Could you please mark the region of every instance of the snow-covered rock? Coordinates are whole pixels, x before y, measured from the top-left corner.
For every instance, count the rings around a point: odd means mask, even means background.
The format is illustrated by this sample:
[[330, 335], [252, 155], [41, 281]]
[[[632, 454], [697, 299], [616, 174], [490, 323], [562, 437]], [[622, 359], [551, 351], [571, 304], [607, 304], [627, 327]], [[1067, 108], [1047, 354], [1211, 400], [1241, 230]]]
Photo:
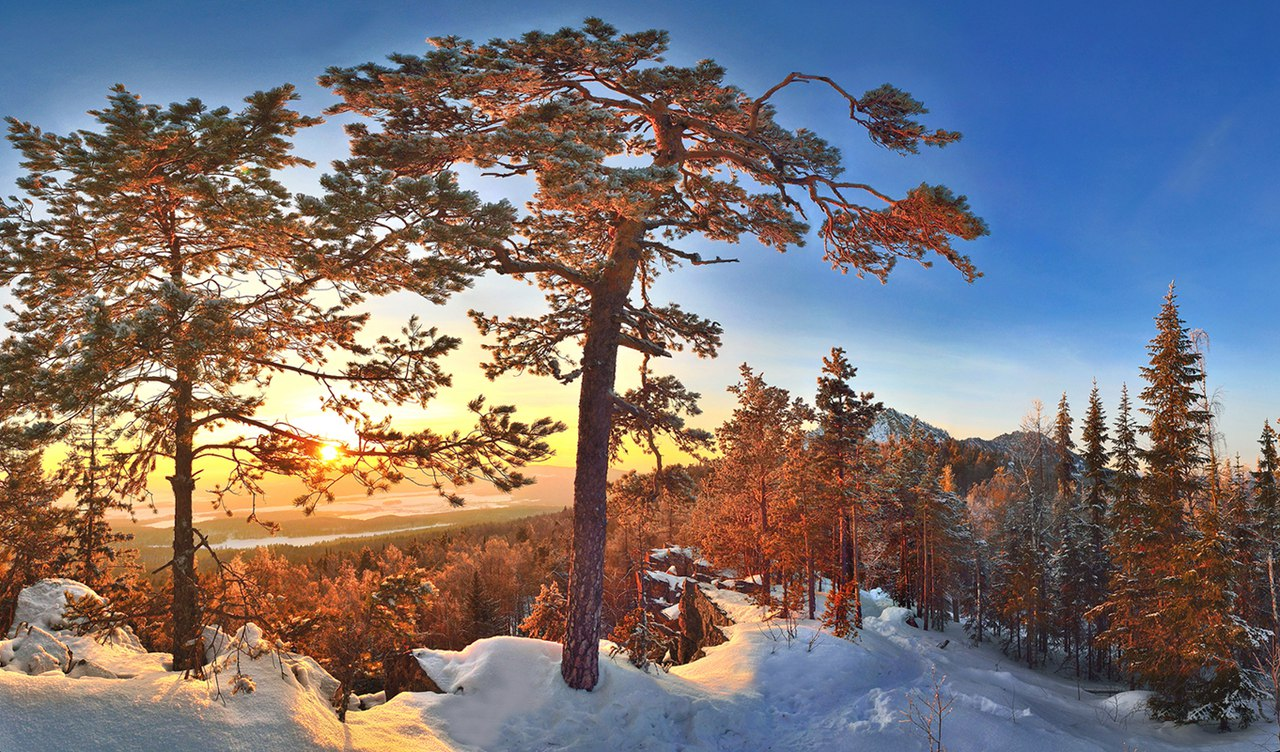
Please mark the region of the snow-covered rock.
[[22, 590], [18, 596], [13, 623], [9, 636], [15, 636], [22, 625], [33, 625], [49, 631], [56, 631], [69, 628], [64, 615], [68, 602], [68, 596], [78, 599], [86, 596], [101, 602], [101, 597], [90, 587], [74, 580], [57, 578], [41, 580]]
[[8, 671], [18, 671], [31, 675], [42, 674], [52, 670], [67, 671], [70, 665], [71, 654], [66, 644], [49, 632], [37, 626], [28, 626], [19, 629], [15, 637], [7, 641], [8, 646], [0, 655], [0, 661]]
[[214, 655], [205, 668], [208, 672], [221, 676], [228, 675], [241, 684], [237, 685], [242, 692], [257, 691], [258, 682], [238, 679], [245, 674], [245, 666], [260, 661], [272, 664], [279, 676], [287, 678], [297, 687], [307, 692], [318, 702], [329, 705], [337, 693], [340, 683], [311, 657], [281, 650], [277, 644], [266, 638], [262, 628], [249, 622], [229, 637], [219, 629], [206, 627], [204, 634], [206, 639], [206, 655]]
[[66, 676], [72, 678], [78, 678], [87, 677], [113, 679], [119, 678], [118, 674], [103, 667], [92, 661], [85, 659], [77, 659], [72, 662]]

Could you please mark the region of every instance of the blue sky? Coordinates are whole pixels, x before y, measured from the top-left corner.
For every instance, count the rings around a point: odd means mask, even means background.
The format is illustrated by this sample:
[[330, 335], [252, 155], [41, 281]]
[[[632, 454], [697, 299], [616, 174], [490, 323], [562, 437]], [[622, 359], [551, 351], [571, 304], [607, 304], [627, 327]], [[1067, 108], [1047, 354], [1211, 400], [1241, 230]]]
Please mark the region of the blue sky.
[[[747, 91], [762, 91], [792, 71], [830, 75], [857, 92], [891, 81], [930, 106], [929, 124], [965, 133], [960, 144], [907, 159], [873, 148], [848, 125], [841, 103], [816, 87], [781, 97], [784, 123], [811, 128], [844, 148], [850, 176], [899, 192], [925, 179], [966, 194], [991, 226], [992, 236], [966, 246], [985, 277], [968, 286], [952, 269], [900, 267], [886, 286], [832, 273], [812, 245], [781, 256], [751, 245], [731, 250], [744, 264], [691, 269], [671, 279], [668, 296], [725, 324], [725, 348], [716, 362], [677, 358], [670, 368], [705, 395], [706, 426], [718, 424], [731, 405], [724, 389], [744, 359], [764, 371], [768, 380], [810, 397], [821, 357], [833, 345], [844, 346], [860, 369], [859, 384], [892, 405], [963, 435], [992, 435], [1013, 429], [1036, 397], [1051, 408], [1065, 389], [1079, 418], [1095, 376], [1112, 414], [1122, 380], [1135, 392], [1154, 317], [1169, 281], [1176, 278], [1185, 320], [1210, 334], [1209, 379], [1223, 399], [1222, 427], [1230, 449], [1252, 462], [1262, 421], [1280, 415], [1275, 369], [1280, 343], [1274, 312], [1280, 268], [1280, 149], [1272, 132], [1280, 118], [1280, 5], [1245, 3], [1216, 8], [1200, 3], [818, 3], [354, 2], [171, 2], [22, 4], [0, 9], [0, 111], [60, 132], [79, 126], [116, 81], [157, 103], [192, 97], [233, 105], [252, 90], [292, 81], [304, 96], [300, 108], [315, 113], [334, 100], [313, 81], [325, 67], [380, 59], [391, 51], [419, 52], [427, 35], [487, 38], [570, 24], [595, 14], [626, 30], [655, 27], [671, 31], [673, 63], [712, 57]], [[484, 282], [456, 305], [427, 313], [470, 342], [450, 365], [464, 384], [472, 383], [478, 337], [461, 316], [465, 308], [535, 307], [537, 298]], [[526, 377], [486, 387], [491, 394], [539, 409], [572, 408], [573, 393]], [[336, 120], [299, 137], [298, 151], [322, 164], [344, 154], [345, 141]], [[0, 185], [12, 186], [17, 155], [0, 150]], [[291, 186], [309, 191], [318, 173], [290, 175]]]

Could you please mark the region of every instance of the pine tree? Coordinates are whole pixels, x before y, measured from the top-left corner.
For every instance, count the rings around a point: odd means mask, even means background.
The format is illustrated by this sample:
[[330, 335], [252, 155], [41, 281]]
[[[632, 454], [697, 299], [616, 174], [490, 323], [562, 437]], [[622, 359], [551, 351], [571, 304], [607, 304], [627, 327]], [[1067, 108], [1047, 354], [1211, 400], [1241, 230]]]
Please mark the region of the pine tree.
[[817, 411], [819, 433], [814, 442], [813, 451], [816, 463], [827, 479], [820, 489], [829, 498], [837, 519], [839, 561], [834, 586], [845, 591], [846, 600], [850, 603], [854, 629], [862, 627], [859, 520], [860, 507], [866, 503], [865, 484], [866, 469], [862, 445], [884, 404], [873, 401], [873, 392], [856, 393], [849, 384], [858, 372], [849, 362], [842, 348], [833, 348], [829, 357], [824, 358], [815, 404]]
[[[110, 489], [123, 501], [144, 499], [152, 471], [166, 472], [174, 499], [172, 645], [175, 669], [199, 669], [200, 602], [192, 503], [199, 470], [226, 472], [210, 491], [217, 506], [228, 493], [260, 497], [265, 475], [292, 475], [308, 484], [298, 503], [310, 511], [321, 500], [332, 501], [332, 482], [346, 474], [371, 489], [385, 488], [409, 472], [423, 472], [439, 487], [483, 477], [509, 490], [528, 481], [511, 468], [548, 455], [544, 437], [559, 427], [547, 420], [529, 426], [512, 420], [512, 409], [472, 401], [478, 424], [471, 433], [399, 432], [371, 406], [423, 404], [450, 380], [435, 361], [459, 343], [411, 319], [402, 336], [360, 342], [367, 315], [348, 312], [367, 295], [408, 289], [438, 300], [465, 286], [476, 270], [422, 249], [488, 244], [492, 223], [477, 202], [444, 176], [394, 180], [384, 174], [368, 174], [362, 183], [350, 171], [325, 179], [326, 196], [292, 202], [274, 171], [310, 164], [290, 152], [292, 136], [319, 121], [289, 109], [295, 91], [284, 86], [250, 95], [240, 113], [192, 100], [164, 106], [146, 104], [120, 86], [113, 90], [104, 109], [92, 112], [97, 128], [60, 136], [9, 118], [9, 138], [24, 158], [19, 186], [27, 197], [0, 203], [0, 281], [17, 299], [9, 337], [0, 350], [0, 417], [17, 423], [48, 415], [65, 424], [89, 417], [113, 438]], [[321, 449], [331, 438], [267, 413], [266, 387], [281, 374], [314, 382], [326, 410], [346, 420], [355, 438], [332, 460]]]
[[[796, 558], [796, 570], [804, 585], [803, 599], [807, 609], [807, 619], [817, 618], [817, 594], [819, 577], [834, 571], [834, 567], [828, 565], [829, 549], [826, 542], [831, 540], [835, 531], [833, 510], [821, 491], [829, 478], [814, 461], [813, 436], [790, 443], [784, 466], [782, 489], [783, 505], [776, 518], [781, 537], [788, 542], [789, 558]], [[846, 607], [842, 612], [847, 623], [849, 611]], [[831, 601], [829, 594], [827, 604], [829, 609]]]
[[741, 381], [728, 389], [737, 397], [738, 403], [731, 416], [717, 431], [717, 443], [722, 455], [714, 463], [703, 494], [695, 508], [695, 528], [698, 532], [700, 545], [711, 560], [734, 569], [741, 575], [759, 575], [762, 586], [761, 602], [767, 607], [771, 606], [773, 578], [778, 549], [787, 544], [779, 540], [773, 519], [786, 497], [787, 463], [795, 446], [804, 441], [804, 424], [813, 418], [812, 409], [782, 388], [767, 384], [761, 376], [744, 363], [741, 367]]
[[0, 565], [0, 631], [0, 635], [6, 634], [10, 628], [20, 591], [41, 578], [61, 575], [70, 558], [68, 529], [72, 522], [71, 512], [56, 503], [64, 490], [56, 479], [47, 475], [43, 467], [43, 454], [26, 446], [14, 447], [7, 436], [0, 436], [0, 442], [6, 445], [0, 451]]
[[731, 261], [691, 251], [685, 242], [755, 240], [780, 250], [804, 242], [806, 210], [819, 217], [825, 259], [836, 269], [885, 278], [899, 259], [920, 260], [935, 252], [971, 280], [977, 273], [969, 260], [952, 248], [953, 239], [974, 239], [987, 231], [962, 198], [941, 186], [921, 185], [897, 200], [859, 182], [843, 182], [841, 153], [808, 129], [788, 130], [777, 121], [773, 95], [807, 81], [827, 84], [849, 104], [853, 121], [877, 144], [900, 153], [953, 143], [959, 134], [926, 128], [916, 120], [926, 110], [907, 94], [886, 84], [855, 98], [826, 78], [794, 73], [755, 98], [725, 81], [725, 70], [708, 59], [688, 68], [661, 64], [669, 36], [656, 30], [622, 34], [599, 19], [587, 19], [582, 26], [479, 44], [454, 37], [432, 39], [436, 49], [424, 56], [394, 55], [390, 67], [373, 64], [331, 70], [320, 80], [344, 99], [334, 110], [372, 117], [380, 127], [348, 126], [358, 158], [403, 175], [434, 174], [462, 161], [495, 176], [529, 176], [537, 181], [537, 191], [521, 217], [507, 206], [513, 225], [511, 236], [465, 258], [470, 265], [534, 282], [545, 291], [551, 311], [544, 316], [503, 318], [472, 314], [483, 332], [496, 336], [489, 373], [527, 371], [569, 382], [580, 379], [569, 624], [562, 675], [571, 687], [590, 690], [597, 682], [610, 435], [620, 405], [614, 388], [620, 347], [659, 357], [687, 347], [702, 357], [716, 354], [721, 327], [673, 304], [653, 304], [649, 296], [659, 271]]
[[567, 602], [557, 583], [553, 582], [549, 585], [543, 584], [530, 612], [520, 625], [520, 631], [530, 638], [559, 642], [563, 639], [565, 625]]
[[72, 541], [72, 556], [78, 580], [93, 588], [102, 589], [109, 583], [110, 569], [116, 564], [120, 544], [131, 539], [133, 535], [113, 531], [106, 516], [109, 511], [132, 512], [132, 504], [112, 491], [112, 469], [105, 464], [110, 461], [110, 438], [100, 435], [95, 410], [91, 408], [87, 421], [77, 440], [73, 440], [71, 455], [64, 464], [75, 476], [72, 484], [75, 494], [75, 506]]

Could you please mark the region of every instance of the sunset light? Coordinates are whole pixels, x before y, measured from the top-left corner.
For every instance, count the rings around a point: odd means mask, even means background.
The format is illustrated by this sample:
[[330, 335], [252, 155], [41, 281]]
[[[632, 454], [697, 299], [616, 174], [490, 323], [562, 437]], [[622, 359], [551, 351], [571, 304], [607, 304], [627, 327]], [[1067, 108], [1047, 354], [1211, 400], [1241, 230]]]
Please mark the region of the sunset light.
[[333, 462], [339, 459], [343, 453], [341, 446], [334, 443], [325, 443], [320, 446], [317, 453], [320, 459], [326, 462]]
[[1271, 750], [1280, 737], [1280, 325], [1280, 150], [1268, 124], [1280, 119], [1280, 3], [661, 0], [215, 3], [0, 2], [0, 497], [0, 751], [441, 750], [605, 752]]

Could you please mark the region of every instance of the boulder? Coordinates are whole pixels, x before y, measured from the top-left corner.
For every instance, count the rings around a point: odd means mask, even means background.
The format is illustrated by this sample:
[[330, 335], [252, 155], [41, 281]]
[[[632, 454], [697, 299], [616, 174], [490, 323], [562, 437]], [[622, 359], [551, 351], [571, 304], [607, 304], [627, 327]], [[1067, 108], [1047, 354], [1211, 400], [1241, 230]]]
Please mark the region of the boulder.
[[64, 630], [70, 627], [64, 616], [69, 597], [77, 599], [87, 597], [100, 601], [101, 597], [88, 586], [74, 580], [59, 578], [52, 578], [39, 581], [19, 592], [9, 635], [15, 637], [24, 625], [33, 626], [50, 631]]

